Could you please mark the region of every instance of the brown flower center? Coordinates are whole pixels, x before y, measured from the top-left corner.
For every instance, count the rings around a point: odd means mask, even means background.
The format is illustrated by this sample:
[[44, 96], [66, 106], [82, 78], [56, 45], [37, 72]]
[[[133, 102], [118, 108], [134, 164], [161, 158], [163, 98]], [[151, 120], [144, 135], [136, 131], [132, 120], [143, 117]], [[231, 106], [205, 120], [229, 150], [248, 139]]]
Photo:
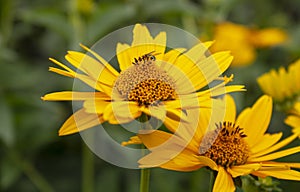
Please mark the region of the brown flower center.
[[158, 67], [155, 63], [155, 57], [154, 60], [151, 54], [148, 58], [148, 54], [136, 59], [132, 66], [126, 70], [121, 72], [120, 75], [116, 81], [114, 87], [118, 92], [121, 96], [130, 101], [135, 101], [139, 103], [139, 105], [145, 105], [145, 106], [158, 104], [160, 100], [161, 101], [171, 100], [175, 99], [176, 95], [175, 90], [175, 85], [173, 79], [169, 77], [167, 73]]
[[250, 150], [248, 145], [243, 138], [246, 136], [240, 127], [235, 125], [230, 122], [218, 123], [220, 124], [216, 124], [217, 128], [213, 131], [207, 133], [204, 137], [201, 144], [199, 151], [200, 154], [210, 158], [218, 164], [224, 167], [229, 167], [235, 165], [241, 165], [245, 164], [250, 154]]

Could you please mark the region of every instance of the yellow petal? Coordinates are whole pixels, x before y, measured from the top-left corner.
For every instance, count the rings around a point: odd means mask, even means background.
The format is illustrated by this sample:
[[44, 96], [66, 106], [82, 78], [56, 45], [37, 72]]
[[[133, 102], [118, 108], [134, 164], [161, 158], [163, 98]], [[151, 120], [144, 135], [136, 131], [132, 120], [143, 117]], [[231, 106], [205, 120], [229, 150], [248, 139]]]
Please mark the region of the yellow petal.
[[178, 165], [184, 167], [193, 167], [197, 165], [204, 165], [204, 163], [200, 161], [200, 158], [199, 160], [198, 156], [187, 150], [184, 150], [184, 151], [175, 157], [172, 161]]
[[[198, 43], [185, 53], [184, 53], [192, 62], [196, 63], [202, 59], [206, 58], [205, 53], [208, 51], [207, 46], [206, 46], [202, 43]], [[206, 44], [209, 45], [209, 43]]]
[[245, 86], [243, 85], [233, 85], [225, 86], [225, 84], [221, 83], [219, 84], [222, 86], [217, 86], [213, 87], [206, 91], [210, 93], [211, 97], [221, 96], [225, 94], [235, 92], [246, 91]]
[[187, 95], [180, 95], [178, 99], [173, 100], [165, 101], [163, 103], [167, 109], [172, 109], [170, 108], [177, 109], [186, 109], [205, 108], [211, 108], [212, 106], [217, 107], [224, 107], [224, 106], [220, 100], [214, 99], [213, 99], [207, 95], [202, 95], [197, 97], [196, 94], [191, 94]]
[[211, 47], [215, 42], [215, 40], [213, 41], [209, 41], [203, 42], [204, 45], [207, 49]]
[[217, 53], [212, 55], [208, 57], [198, 61], [197, 63], [194, 62], [185, 54], [180, 55], [174, 64], [174, 65], [178, 67], [192, 83], [195, 90], [198, 90], [211, 82], [215, 79], [226, 70], [229, 66], [232, 60], [232, 56], [227, 52], [219, 52]]
[[166, 33], [164, 32], [160, 32], [157, 36], [153, 38], [150, 33], [147, 27], [143, 25], [139, 24], [134, 25], [133, 34], [133, 40], [131, 45], [132, 47], [132, 51], [135, 55], [135, 57], [139, 57], [145, 54], [155, 51], [157, 60], [161, 60], [163, 57], [165, 51], [166, 43]]
[[197, 95], [200, 96], [208, 95], [211, 97], [221, 96], [227, 93], [235, 92], [240, 91], [246, 91], [245, 86], [241, 85], [236, 85], [226, 86], [226, 84], [232, 81], [233, 81], [233, 74], [229, 77], [225, 76], [220, 78], [215, 79], [217, 80], [221, 80], [220, 82], [216, 81], [216, 83], [213, 87], [209, 87], [209, 89], [203, 91], [197, 92]]
[[291, 95], [286, 94], [289, 92], [289, 89], [287, 89], [286, 82], [290, 82], [282, 80], [287, 76], [287, 72], [284, 67], [280, 67], [278, 73], [273, 69], [269, 72], [262, 75], [258, 78], [257, 77], [257, 81], [259, 85], [263, 92], [273, 97], [275, 99], [273, 100], [281, 101], [286, 97]]
[[252, 164], [247, 164], [243, 165], [233, 166], [227, 169], [227, 170], [234, 178], [239, 176], [246, 175], [250, 174], [251, 173], [254, 171], [258, 170], [262, 165], [259, 163], [250, 163]]
[[256, 153], [263, 152], [271, 147], [276, 143], [279, 141], [282, 136], [282, 133], [278, 133], [274, 134], [268, 134], [262, 135], [264, 136], [251, 147], [251, 156], [256, 156]]
[[299, 139], [300, 137], [300, 127], [295, 127], [297, 128], [293, 128], [292, 132], [297, 135], [298, 135]]
[[143, 112], [148, 115], [156, 118], [162, 121], [164, 121], [166, 117], [166, 112], [167, 114], [165, 107], [160, 105], [159, 106], [155, 106], [143, 107], [143, 106], [139, 109]]
[[182, 140], [178, 137], [160, 130], [157, 130], [153, 131], [141, 131], [139, 135], [138, 133], [138, 136], [145, 146], [150, 150], [152, 150], [160, 146], [164, 143], [168, 141], [169, 141], [169, 144], [171, 144], [171, 142], [178, 143], [178, 145], [184, 144], [184, 141]]
[[131, 47], [127, 44], [123, 44], [119, 43], [117, 45], [117, 56], [121, 71], [125, 71], [128, 67], [132, 66], [132, 62], [134, 62], [134, 58], [137, 58], [149, 53], [154, 52], [155, 52], [155, 56], [157, 60], [162, 60], [162, 59], [164, 55], [166, 44], [166, 34], [165, 32], [161, 32], [154, 38], [152, 38], [152, 37], [147, 28], [148, 27], [138, 24], [136, 24], [133, 30], [133, 41]]
[[[166, 117], [164, 124], [169, 130], [179, 136], [187, 142], [189, 143], [189, 148], [192, 150], [197, 152], [199, 149], [199, 145], [208, 125], [209, 118], [206, 117], [210, 117], [210, 110], [206, 109], [201, 110], [200, 113], [201, 114], [199, 117], [199, 113], [198, 109], [194, 109], [192, 110], [188, 110], [186, 111], [188, 119], [189, 122], [187, 122], [177, 121], [170, 118]], [[203, 112], [206, 111], [208, 112]], [[204, 129], [203, 131], [201, 130]]]
[[[252, 146], [256, 143], [256, 141], [260, 140], [263, 135], [266, 131], [270, 122], [272, 111], [272, 98], [268, 96], [264, 95], [265, 96], [260, 97], [253, 106], [247, 114], [243, 117], [243, 121], [238, 121], [237, 123], [239, 126], [244, 128], [244, 131], [247, 136], [245, 139], [251, 147]], [[240, 120], [242, 119], [237, 119]]]
[[154, 39], [153, 45], [154, 44], [155, 45], [154, 50], [155, 51], [157, 60], [162, 60], [163, 56], [164, 58], [165, 48], [166, 50], [167, 37], [166, 32], [160, 32]]
[[277, 150], [287, 145], [294, 140], [297, 136], [297, 135], [293, 134], [295, 135], [292, 135], [288, 137], [276, 144], [268, 148], [266, 148], [266, 149], [251, 155], [250, 159], [253, 158], [259, 157]]
[[226, 94], [224, 98], [225, 100], [226, 108], [224, 120], [225, 121], [234, 123], [236, 118], [236, 106], [234, 100], [231, 96], [227, 94], [227, 96]]
[[290, 180], [300, 181], [300, 172], [293, 170], [279, 170], [275, 171], [256, 171], [255, 175], [256, 173], [260, 174], [274, 177], [279, 179], [283, 179]]
[[112, 87], [110, 86], [108, 86], [104, 84], [99, 84], [101, 83], [97, 81], [86, 75], [80, 74], [77, 73], [75, 77], [76, 78], [80, 80], [88, 85], [92, 88], [96, 89], [97, 91], [104, 92], [108, 95], [111, 95], [112, 91]]
[[131, 66], [132, 66], [132, 61], [133, 63], [130, 53], [129, 55], [129, 50], [130, 46], [128, 44], [124, 44], [118, 43], [117, 46], [116, 50], [117, 54], [117, 57], [121, 72], [122, 71], [124, 71]]
[[164, 123], [164, 124], [167, 128], [169, 130], [173, 133], [175, 133], [177, 130], [180, 124], [180, 122], [178, 121], [176, 121], [168, 117], [166, 117], [163, 123]]
[[173, 78], [175, 84], [176, 90], [175, 90], [178, 95], [184, 95], [194, 93], [197, 91], [193, 83], [186, 74], [182, 73], [184, 72], [179, 70], [182, 70], [178, 68], [175, 69], [176, 66], [174, 66], [170, 68], [168, 72], [167, 70], [168, 75]]
[[218, 174], [215, 181], [213, 189], [213, 192], [233, 192], [235, 191], [235, 187], [231, 176], [225, 171], [223, 167], [219, 167]]
[[86, 54], [78, 52], [72, 51], [68, 51], [68, 53], [65, 57], [70, 63], [80, 70], [84, 72], [94, 79], [95, 80], [97, 80], [102, 83], [111, 86], [113, 86], [115, 80], [117, 76], [106, 67], [105, 66], [105, 65], [91, 57]]
[[83, 104], [83, 108], [84, 107], [87, 113], [95, 113], [100, 115], [101, 113], [101, 115], [105, 112], [106, 108], [111, 102], [112, 101], [107, 101], [98, 99], [94, 100], [95, 99], [88, 99], [90, 100], [86, 100]]
[[[173, 155], [170, 156], [169, 153], [173, 154], [174, 152], [172, 151], [160, 150], [158, 151], [152, 152], [149, 154], [141, 158], [138, 162], [140, 166], [138, 167], [142, 168], [157, 167], [159, 167], [166, 163], [171, 161]], [[173, 165], [170, 165], [170, 167], [167, 166], [164, 168], [168, 169], [175, 170], [177, 169], [172, 169]]]
[[166, 108], [166, 116], [177, 121], [185, 121], [185, 122], [189, 121], [187, 116], [186, 115], [182, 110], [178, 109], [170, 108]]
[[75, 74], [75, 72], [71, 69], [65, 65], [58, 61], [52, 58], [49, 58], [49, 60], [61, 67], [67, 71], [72, 73]]
[[133, 33], [133, 37], [132, 46], [139, 45], [147, 44], [152, 42], [153, 40], [153, 39], [149, 31], [148, 32], [148, 28], [145, 25], [137, 24], [134, 26]]
[[199, 74], [192, 76], [190, 76], [191, 80], [193, 83], [197, 83], [196, 89], [204, 87], [206, 85], [211, 82], [224, 72], [230, 65], [232, 61], [233, 57], [231, 56], [229, 52], [219, 52], [212, 55], [207, 58], [202, 60], [197, 63], [203, 75], [204, 76], [200, 79], [196, 79], [200, 77]]
[[59, 131], [59, 136], [67, 135], [79, 132], [100, 124], [104, 122], [104, 121], [101, 116], [100, 116], [93, 114], [86, 113], [84, 109], [81, 109], [76, 112], [70, 117], [68, 118], [62, 126]]
[[202, 164], [209, 167], [213, 170], [217, 171], [218, 170], [218, 166], [214, 161], [207, 157], [203, 156], [197, 156], [198, 159], [201, 163]]
[[130, 141], [125, 141], [120, 144], [123, 146], [125, 146], [135, 144], [142, 144], [142, 142], [138, 136], [133, 136], [128, 140]]
[[[190, 162], [189, 160], [186, 161], [188, 162], [183, 164], [181, 163], [178, 164], [178, 161], [176, 161], [172, 160], [175, 155], [175, 159], [180, 158], [182, 158], [181, 155], [186, 153], [180, 153], [179, 155], [177, 151], [175, 151], [175, 152], [171, 150], [160, 150], [153, 152], [145, 156], [138, 161], [140, 165], [141, 168], [152, 167], [159, 167], [170, 170], [179, 171], [185, 171], [183, 172], [189, 171], [193, 171], [198, 169], [204, 166], [198, 163], [187, 163]], [[190, 160], [190, 157], [185, 155], [186, 158], [187, 156]]]
[[137, 103], [136, 102], [132, 102], [123, 101], [119, 102], [110, 102], [104, 110], [103, 119], [107, 120], [109, 123], [114, 124], [121, 124], [128, 123], [141, 115], [141, 112], [139, 107]]
[[244, 109], [242, 112], [241, 111], [237, 118], [236, 123], [236, 124], [240, 125], [240, 123], [246, 121], [248, 117], [251, 112], [251, 108], [249, 107], [245, 108]]
[[75, 77], [75, 72], [72, 71], [72, 72], [67, 71], [52, 67], [49, 67], [49, 71], [56, 73], [60, 75], [61, 75], [73, 78]]
[[57, 92], [48, 94], [42, 97], [43, 100], [52, 101], [56, 101], [77, 100], [85, 100], [98, 98], [97, 99], [109, 100], [111, 98], [105, 94], [101, 92], [76, 92], [68, 91], [64, 91], [62, 92]]
[[212, 117], [214, 117], [219, 118], [214, 115], [213, 114], [212, 109], [208, 108], [204, 108], [200, 110], [200, 115], [198, 115], [198, 123], [197, 132], [196, 130], [194, 137], [194, 139], [200, 146], [201, 140], [204, 137], [208, 130], [211, 130], [210, 126], [215, 126], [214, 124], [215, 120], [212, 119]]
[[[162, 54], [160, 57], [158, 54], [158, 59], [161, 60], [161, 58], [163, 55], [165, 51], [166, 41], [166, 33], [164, 32], [160, 32], [154, 39], [151, 35], [147, 27], [143, 25], [139, 24], [136, 24], [133, 30], [133, 36], [132, 47], [137, 46], [145, 45], [146, 46], [142, 48], [148, 53], [154, 51], [155, 51], [158, 53]], [[137, 52], [138, 56], [139, 55], [145, 54], [145, 52]]]
[[289, 116], [285, 119], [285, 123], [290, 126], [293, 127], [300, 127], [300, 116], [291, 115]]
[[97, 60], [101, 63], [113, 74], [114, 74], [114, 75], [116, 78], [119, 74], [109, 63], [98, 54], [92, 50], [82, 44], [80, 44], [81, 47], [92, 54]]
[[271, 153], [271, 154], [259, 157], [249, 157], [248, 161], [255, 162], [269, 161], [272, 160], [287, 156], [293, 154], [300, 152], [300, 147], [294, 147], [289, 149], [288, 149], [277, 152]]
[[272, 167], [281, 167], [286, 169], [287, 167], [290, 168], [300, 168], [300, 163], [288, 162], [277, 162], [270, 161], [266, 162], [263, 162], [261, 163], [263, 167], [269, 166]]
[[181, 53], [182, 54], [186, 49], [184, 48], [176, 48], [178, 49], [173, 49], [169, 51], [165, 54], [163, 60], [166, 62], [163, 62], [161, 66], [165, 71], [169, 71], [169, 70], [172, 65], [169, 65], [175, 63], [175, 61]]

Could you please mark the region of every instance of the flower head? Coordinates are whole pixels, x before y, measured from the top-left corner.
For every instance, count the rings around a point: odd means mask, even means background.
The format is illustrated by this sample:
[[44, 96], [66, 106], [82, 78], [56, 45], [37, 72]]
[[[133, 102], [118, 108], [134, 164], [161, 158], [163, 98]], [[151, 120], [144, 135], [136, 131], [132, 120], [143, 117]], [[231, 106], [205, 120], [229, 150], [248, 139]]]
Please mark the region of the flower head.
[[295, 102], [299, 100], [300, 98], [300, 60], [299, 60], [289, 65], [287, 71], [284, 67], [280, 67], [278, 71], [277, 71], [273, 69], [271, 71], [264, 74], [260, 76], [257, 80], [258, 83], [260, 87], [264, 93], [269, 95], [274, 98], [274, 101], [284, 110], [288, 110], [292, 108]]
[[[140, 167], [158, 167], [178, 171], [193, 171], [203, 167], [208, 167], [218, 173], [214, 185], [213, 192], [225, 191], [228, 192], [236, 190], [233, 182], [233, 178], [250, 174], [260, 177], [270, 176], [281, 179], [295, 180], [300, 181], [300, 172], [290, 169], [293, 167], [300, 168], [298, 163], [275, 162], [276, 159], [299, 152], [300, 146], [288, 149], [277, 151], [292, 141], [298, 136], [295, 134], [283, 140], [279, 141], [283, 133], [270, 134], [266, 133], [270, 120], [272, 111], [272, 99], [268, 96], [263, 96], [250, 108], [246, 108], [236, 119], [235, 104], [231, 97], [226, 96], [226, 113], [223, 119], [216, 118], [211, 123], [208, 118], [202, 116], [210, 117], [210, 109], [202, 109], [202, 114], [199, 118], [199, 122], [195, 132], [193, 126], [185, 126], [186, 130], [178, 130], [173, 134], [167, 133], [162, 131], [144, 132], [148, 134], [139, 134], [140, 141], [145, 144], [151, 153], [139, 160]], [[215, 122], [215, 129], [210, 128]]]
[[[212, 55], [207, 55], [207, 49], [213, 42], [199, 43], [188, 50], [181, 48], [173, 49], [166, 52], [166, 32], [161, 32], [154, 37], [152, 36], [146, 26], [139, 24], [135, 24], [133, 31], [133, 40], [131, 44], [118, 43], [116, 47], [116, 52], [120, 73], [99, 55], [85, 46], [81, 46], [89, 52], [86, 54], [73, 51], [69, 51], [65, 58], [72, 65], [78, 69], [77, 73], [63, 64], [53, 59], [50, 60], [64, 69], [50, 67], [50, 71], [66, 76], [79, 79], [94, 89], [96, 92], [82, 92], [68, 91], [52, 93], [46, 95], [41, 99], [46, 100], [64, 100], [83, 101], [83, 107], [74, 114], [64, 123], [59, 132], [60, 136], [73, 133], [84, 130], [107, 121], [112, 124], [120, 124], [127, 123], [137, 118], [143, 113], [147, 115], [152, 116], [164, 122], [171, 120], [179, 121], [184, 120], [186, 116], [183, 110], [202, 107], [211, 107], [212, 103], [212, 97], [229, 92], [243, 90], [243, 86], [224, 86], [234, 77], [219, 77], [229, 66], [232, 60], [232, 56], [227, 52], [219, 52]], [[215, 86], [207, 90], [200, 90], [213, 81], [217, 83]]]
[[251, 64], [256, 58], [256, 53], [255, 48], [260, 47], [267, 47], [281, 44], [286, 41], [287, 35], [282, 30], [274, 28], [270, 28], [259, 30], [249, 28], [245, 26], [232, 23], [228, 22], [218, 24], [215, 28], [214, 35], [213, 37], [217, 42], [209, 49], [213, 52], [225, 50], [230, 50], [234, 58], [233, 62], [231, 66], [243, 66]]

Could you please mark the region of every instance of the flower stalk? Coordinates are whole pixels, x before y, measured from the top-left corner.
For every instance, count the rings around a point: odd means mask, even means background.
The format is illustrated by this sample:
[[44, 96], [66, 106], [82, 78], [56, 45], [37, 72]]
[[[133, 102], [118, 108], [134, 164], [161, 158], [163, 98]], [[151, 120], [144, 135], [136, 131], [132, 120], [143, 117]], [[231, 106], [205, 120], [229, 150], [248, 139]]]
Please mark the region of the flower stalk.
[[[141, 169], [140, 178], [140, 192], [147, 192], [149, 191], [150, 175], [150, 168], [143, 168]], [[142, 130], [151, 129], [151, 125], [147, 122], [148, 120], [148, 116], [146, 114], [142, 114], [139, 119], [141, 123], [141, 128]], [[146, 154], [146, 150], [147, 150], [143, 144], [142, 147], [142, 156], [145, 156]]]

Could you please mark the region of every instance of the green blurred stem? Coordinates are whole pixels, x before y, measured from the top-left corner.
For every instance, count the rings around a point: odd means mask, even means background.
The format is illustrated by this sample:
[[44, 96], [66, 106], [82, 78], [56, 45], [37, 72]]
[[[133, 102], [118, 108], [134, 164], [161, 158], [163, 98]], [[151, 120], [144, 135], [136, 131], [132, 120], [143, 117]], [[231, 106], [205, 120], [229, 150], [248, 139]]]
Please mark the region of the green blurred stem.
[[140, 188], [140, 192], [148, 192], [149, 190], [150, 173], [150, 169], [148, 168], [143, 168], [142, 170], [141, 168], [141, 173]]
[[0, 43], [4, 44], [2, 45], [4, 46], [8, 46], [10, 38], [12, 33], [11, 33], [13, 25], [13, 18], [15, 14], [15, 8], [14, 10], [15, 2], [14, 0], [0, 0], [0, 31], [1, 39]]
[[209, 188], [209, 192], [212, 192], [213, 190], [213, 188], [215, 180], [215, 174], [213, 170], [210, 170], [210, 179]]
[[9, 153], [10, 157], [15, 163], [26, 175], [36, 187], [39, 190], [37, 191], [49, 192], [53, 192], [54, 190], [47, 181], [32, 164], [28, 161], [24, 159], [16, 152], [10, 151]]
[[198, 27], [197, 25], [194, 17], [190, 15], [183, 15], [182, 18], [182, 23], [184, 27], [184, 29], [195, 35], [198, 35]]
[[[94, 164], [94, 156], [85, 143], [83, 143], [82, 148], [82, 191], [87, 192], [93, 192], [94, 190], [94, 174], [95, 176], [94, 169], [95, 169]], [[78, 0], [70, 0], [69, 3], [69, 19], [72, 24], [73, 28], [73, 36], [71, 44], [72, 49], [76, 49], [78, 46], [78, 44], [84, 40], [84, 35], [85, 29], [83, 20], [78, 9]], [[92, 137], [92, 135], [90, 139], [94, 139]]]
[[[149, 191], [150, 175], [150, 168], [143, 168], [141, 169], [140, 180], [140, 192], [147, 192]], [[146, 114], [142, 114], [139, 119], [140, 119], [141, 125], [141, 129], [149, 129], [151, 128], [149, 123], [147, 123], [148, 119], [148, 116]], [[146, 149], [144, 145], [142, 145], [142, 156], [145, 156], [146, 154]]]
[[70, 0], [69, 7], [69, 11], [70, 11], [69, 15], [69, 19], [72, 24], [73, 28], [73, 34], [70, 35], [73, 35], [73, 42], [71, 42], [70, 41], [72, 49], [74, 46], [74, 48], [78, 47], [78, 45], [84, 38], [84, 33], [85, 29], [83, 20], [78, 9], [78, 5], [77, 1], [79, 0]]
[[82, 191], [87, 192], [93, 192], [94, 190], [94, 156], [93, 154], [86, 145], [84, 142], [82, 145]]

